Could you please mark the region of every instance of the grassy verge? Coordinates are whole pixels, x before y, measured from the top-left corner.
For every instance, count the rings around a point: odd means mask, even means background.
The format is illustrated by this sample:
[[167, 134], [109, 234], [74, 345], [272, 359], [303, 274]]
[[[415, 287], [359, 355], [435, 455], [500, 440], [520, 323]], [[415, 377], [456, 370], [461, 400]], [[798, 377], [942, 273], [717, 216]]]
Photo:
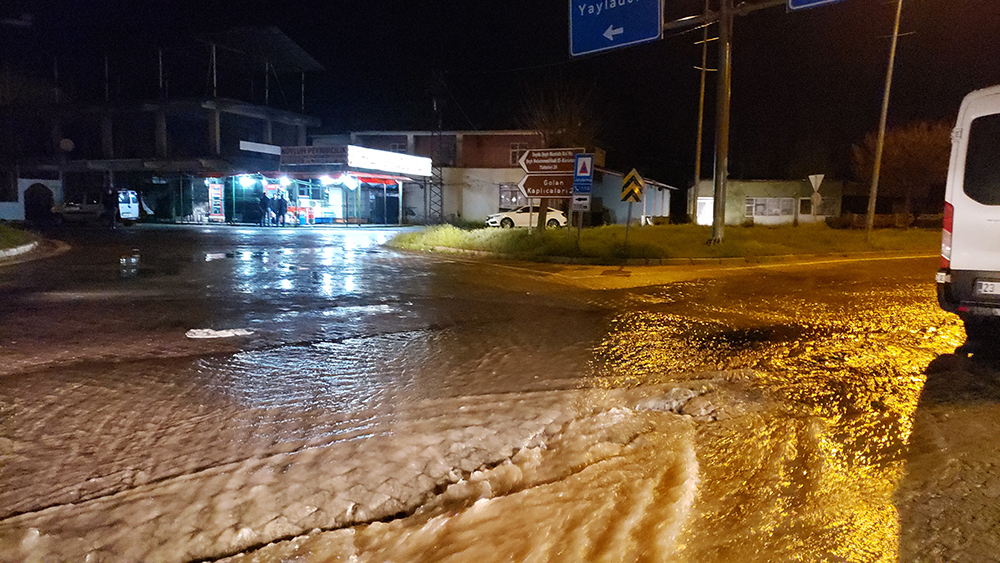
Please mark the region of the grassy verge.
[[1, 224], [0, 225], [0, 250], [17, 247], [31, 242], [35, 239], [30, 233]]
[[940, 229], [877, 229], [870, 244], [864, 231], [832, 229], [822, 223], [797, 226], [763, 227], [726, 227], [724, 241], [719, 244], [706, 244], [711, 237], [711, 228], [694, 225], [674, 225], [631, 227], [626, 248], [624, 226], [614, 225], [582, 230], [578, 245], [576, 229], [552, 229], [540, 234], [531, 229], [483, 229], [464, 230], [448, 225], [438, 226], [398, 235], [388, 244], [399, 249], [424, 250], [442, 247], [500, 253], [526, 259], [554, 256], [585, 258], [611, 263], [628, 258], [716, 258], [739, 257], [750, 258], [799, 254], [818, 255], [850, 253], [872, 251], [934, 253], [940, 248]]

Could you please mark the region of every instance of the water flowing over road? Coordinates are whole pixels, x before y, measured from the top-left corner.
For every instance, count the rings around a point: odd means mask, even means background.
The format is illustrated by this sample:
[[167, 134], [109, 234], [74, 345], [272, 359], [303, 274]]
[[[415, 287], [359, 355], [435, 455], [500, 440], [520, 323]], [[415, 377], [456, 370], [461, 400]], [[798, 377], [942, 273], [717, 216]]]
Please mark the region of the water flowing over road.
[[711, 268], [610, 268], [499, 263], [393, 252], [381, 245], [392, 233], [365, 229], [143, 228], [121, 233], [85, 233], [71, 238], [72, 250], [53, 258], [0, 268], [0, 343], [3, 347], [0, 442], [0, 560], [184, 561], [228, 559], [235, 561], [896, 561], [932, 529], [936, 516], [921, 509], [939, 468], [959, 454], [939, 460], [909, 455], [909, 443], [943, 427], [922, 413], [939, 413], [922, 393], [932, 373], [969, 373], [971, 361], [949, 355], [964, 339], [958, 319], [939, 311], [933, 298], [934, 259], [842, 259]]

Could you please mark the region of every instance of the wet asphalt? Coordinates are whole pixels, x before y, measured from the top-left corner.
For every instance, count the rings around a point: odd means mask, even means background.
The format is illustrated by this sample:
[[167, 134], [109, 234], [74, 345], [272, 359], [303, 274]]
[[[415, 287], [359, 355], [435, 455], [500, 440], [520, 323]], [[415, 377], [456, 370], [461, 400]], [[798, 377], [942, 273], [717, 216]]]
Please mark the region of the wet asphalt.
[[[460, 448], [449, 457], [433, 453], [402, 489], [383, 498], [386, 481], [368, 482], [349, 501], [323, 490], [288, 494], [288, 483], [307, 483], [316, 478], [311, 457], [378, 460], [403, 447], [381, 434], [389, 420], [416, 405], [435, 405], [415, 418], [423, 423], [446, 418], [455, 405], [478, 405], [486, 418], [490, 396], [548, 397], [585, 390], [639, 390], [705, 379], [748, 386], [747, 401], [764, 396], [769, 407], [737, 418], [703, 417], [696, 433], [701, 485], [676, 561], [720, 561], [735, 556], [761, 561], [801, 557], [848, 561], [991, 560], [999, 517], [987, 508], [996, 504], [995, 366], [951, 353], [964, 340], [960, 323], [933, 303], [934, 258], [871, 258], [694, 270], [673, 267], [618, 269], [502, 263], [395, 252], [382, 246], [390, 230], [146, 226], [129, 229], [64, 233], [69, 250], [0, 269], [0, 343], [2, 347], [0, 533], [24, 557], [68, 544], [63, 554], [183, 561], [232, 555], [277, 539], [407, 514], [447, 483], [505, 458], [513, 444], [524, 445], [561, 415], [540, 404], [523, 416], [534, 421], [514, 433], [498, 414], [495, 446]], [[114, 551], [114, 519], [98, 526], [124, 496], [136, 506], [153, 503], [135, 491], [160, 485], [184, 489], [177, 480], [201, 479], [204, 494], [171, 500], [181, 512], [227, 489], [250, 498], [248, 483], [281, 488], [283, 508], [241, 508], [247, 523], [217, 521], [218, 534], [192, 524], [137, 552]], [[460, 434], [473, 427], [454, 416], [452, 440], [429, 441], [446, 451], [455, 444], [480, 444]], [[73, 518], [72, 541], [45, 529], [46, 514]], [[200, 508], [181, 521], [226, 520], [233, 512]], [[238, 329], [240, 336], [191, 338], [195, 335]], [[366, 452], [347, 451], [345, 444], [370, 444]], [[164, 527], [151, 507], [151, 530]], [[302, 475], [273, 478], [275, 469]]]

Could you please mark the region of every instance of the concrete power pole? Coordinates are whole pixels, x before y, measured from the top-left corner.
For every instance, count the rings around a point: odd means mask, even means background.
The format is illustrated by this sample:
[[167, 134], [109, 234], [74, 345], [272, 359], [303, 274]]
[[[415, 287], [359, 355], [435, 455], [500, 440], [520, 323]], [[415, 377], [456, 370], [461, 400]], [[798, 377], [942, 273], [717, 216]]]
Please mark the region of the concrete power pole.
[[714, 189], [714, 210], [712, 236], [711, 240], [713, 244], [722, 242], [724, 235], [726, 196], [726, 186], [728, 174], [729, 140], [730, 120], [732, 35], [734, 14], [732, 0], [721, 0], [719, 19], [719, 62], [717, 88], [717, 108], [716, 155]]
[[866, 224], [866, 236], [870, 243], [873, 231], [876, 202], [881, 163], [883, 152], [888, 109], [898, 40], [902, 5], [902, 0], [898, 0], [888, 68], [886, 78], [875, 157], [873, 165], [873, 172], [870, 190]]

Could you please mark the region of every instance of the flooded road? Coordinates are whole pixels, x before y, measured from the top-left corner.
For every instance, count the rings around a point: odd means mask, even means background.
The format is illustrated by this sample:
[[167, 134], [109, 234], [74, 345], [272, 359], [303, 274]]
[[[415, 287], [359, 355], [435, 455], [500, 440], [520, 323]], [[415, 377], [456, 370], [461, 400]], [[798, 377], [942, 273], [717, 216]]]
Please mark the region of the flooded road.
[[[940, 522], [969, 515], [956, 501], [935, 511], [926, 508], [950, 466], [952, 495], [960, 499], [965, 468], [974, 466], [991, 492], [993, 446], [968, 459], [967, 448], [939, 420], [961, 416], [979, 421], [993, 407], [984, 378], [966, 377], [978, 414], [947, 384], [980, 365], [949, 354], [965, 339], [957, 319], [938, 310], [933, 293], [934, 259], [839, 260], [748, 267], [620, 269], [492, 264], [451, 257], [400, 254], [379, 246], [391, 234], [383, 231], [149, 227], [121, 233], [89, 233], [71, 241], [73, 250], [47, 260], [0, 268], [0, 334], [4, 371], [0, 397], [0, 560], [185, 561], [230, 558], [240, 561], [907, 561], [938, 552], [946, 560], [977, 560], [968, 546], [988, 552], [975, 529]], [[926, 379], [937, 395], [922, 397]], [[934, 446], [953, 440], [949, 454]]]

